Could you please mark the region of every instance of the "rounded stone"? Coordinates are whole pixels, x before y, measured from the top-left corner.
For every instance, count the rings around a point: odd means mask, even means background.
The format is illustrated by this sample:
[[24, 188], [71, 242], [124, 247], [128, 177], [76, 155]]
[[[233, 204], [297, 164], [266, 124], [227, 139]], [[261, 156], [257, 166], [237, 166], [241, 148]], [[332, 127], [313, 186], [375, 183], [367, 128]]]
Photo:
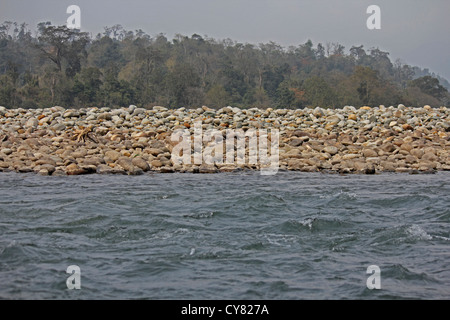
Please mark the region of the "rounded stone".
[[371, 149], [364, 149], [362, 152], [365, 158], [379, 157], [378, 156], [378, 154], [375, 150]]
[[337, 147], [333, 146], [327, 146], [322, 150], [325, 152], [331, 154], [329, 155], [334, 155], [338, 153], [338, 151], [339, 151]]
[[34, 118], [29, 118], [31, 119], [28, 119], [24, 127], [27, 128], [36, 128], [38, 126], [39, 122], [38, 120]]
[[8, 156], [9, 154], [10, 156], [13, 152], [12, 149], [8, 148], [4, 148], [6, 149], [1, 149], [0, 152]]
[[139, 156], [132, 159], [132, 164], [136, 167], [146, 172], [150, 170], [150, 166], [148, 164], [142, 157]]
[[114, 162], [118, 160], [120, 156], [121, 158], [122, 154], [114, 150], [110, 150], [110, 151], [105, 152], [105, 156], [112, 160]]

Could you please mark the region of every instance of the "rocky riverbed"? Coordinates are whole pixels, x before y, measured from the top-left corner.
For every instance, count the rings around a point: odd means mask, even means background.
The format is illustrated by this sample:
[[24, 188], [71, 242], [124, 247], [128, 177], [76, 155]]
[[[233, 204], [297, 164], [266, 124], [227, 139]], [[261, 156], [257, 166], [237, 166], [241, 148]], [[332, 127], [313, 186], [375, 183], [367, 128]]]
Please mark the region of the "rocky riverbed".
[[225, 136], [226, 129], [275, 129], [279, 130], [279, 169], [310, 172], [351, 173], [405, 172], [414, 173], [450, 170], [450, 110], [445, 107], [437, 108], [413, 108], [400, 105], [395, 107], [364, 107], [357, 109], [348, 105], [342, 109], [242, 109], [227, 107], [216, 110], [205, 107], [195, 109], [154, 107], [149, 110], [132, 106], [120, 109], [98, 108], [68, 109], [57, 106], [45, 109], [7, 109], [0, 106], [0, 171], [33, 172], [43, 175], [120, 174], [138, 175], [147, 172], [188, 172], [209, 173], [259, 169], [258, 164], [243, 164], [189, 165], [174, 163], [171, 152], [176, 142], [171, 141], [171, 133], [178, 129], [194, 130], [194, 121], [201, 121], [203, 130], [212, 129], [221, 130]]

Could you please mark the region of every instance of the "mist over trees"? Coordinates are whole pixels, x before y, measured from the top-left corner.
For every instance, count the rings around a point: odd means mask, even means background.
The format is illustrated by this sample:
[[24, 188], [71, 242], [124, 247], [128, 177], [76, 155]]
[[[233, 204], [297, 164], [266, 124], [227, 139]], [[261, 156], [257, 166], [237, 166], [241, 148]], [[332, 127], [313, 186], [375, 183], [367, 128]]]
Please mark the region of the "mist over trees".
[[216, 109], [229, 105], [241, 107], [303, 108], [308, 106], [336, 108], [351, 104], [355, 107], [404, 104], [410, 106], [422, 106], [426, 104], [436, 107], [449, 104], [450, 98], [448, 91], [450, 84], [444, 79], [424, 69], [407, 65], [399, 61], [391, 62], [388, 53], [376, 48], [352, 47], [347, 50], [340, 43], [314, 44], [310, 41], [300, 45], [284, 48], [273, 42], [257, 45], [239, 43], [229, 39], [221, 41], [195, 34], [191, 36], [177, 35], [171, 41], [161, 34], [152, 37], [141, 30], [129, 31], [118, 25], [105, 28], [104, 32], [93, 38], [88, 34], [62, 26], [54, 26], [49, 22], [40, 23], [33, 33], [24, 23], [4, 22], [0, 27], [0, 105], [10, 108], [43, 108], [58, 105], [66, 107], [121, 107], [133, 104], [143, 107], [159, 105], [174, 108], [208, 106]]

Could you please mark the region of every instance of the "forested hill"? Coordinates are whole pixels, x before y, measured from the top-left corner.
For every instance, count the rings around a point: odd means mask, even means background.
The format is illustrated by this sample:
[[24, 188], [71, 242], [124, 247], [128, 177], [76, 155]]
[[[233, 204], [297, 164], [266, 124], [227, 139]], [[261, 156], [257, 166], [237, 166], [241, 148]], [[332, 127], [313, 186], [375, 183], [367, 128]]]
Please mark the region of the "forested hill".
[[218, 108], [228, 105], [243, 107], [302, 108], [308, 106], [316, 106], [336, 108], [351, 105], [355, 107], [404, 104], [410, 106], [422, 106], [427, 104], [435, 107], [449, 104], [450, 96], [446, 88], [450, 88], [450, 84], [445, 80], [420, 68], [389, 60], [389, 53], [378, 49], [355, 46], [347, 49], [338, 43], [314, 44], [310, 41], [295, 47], [284, 48], [272, 42], [258, 45], [237, 43], [231, 40], [220, 41], [195, 34], [191, 36], [178, 35], [171, 41], [161, 34], [153, 37], [141, 31], [126, 31], [119, 25], [105, 28], [104, 32], [92, 38], [89, 34], [61, 26], [54, 26], [48, 22], [39, 24], [36, 31], [29, 30], [25, 24], [6, 22], [0, 25], [0, 104], [8, 108], [41, 108], [59, 105], [66, 107], [122, 107], [132, 104], [144, 107], [159, 105], [173, 108], [206, 106]]

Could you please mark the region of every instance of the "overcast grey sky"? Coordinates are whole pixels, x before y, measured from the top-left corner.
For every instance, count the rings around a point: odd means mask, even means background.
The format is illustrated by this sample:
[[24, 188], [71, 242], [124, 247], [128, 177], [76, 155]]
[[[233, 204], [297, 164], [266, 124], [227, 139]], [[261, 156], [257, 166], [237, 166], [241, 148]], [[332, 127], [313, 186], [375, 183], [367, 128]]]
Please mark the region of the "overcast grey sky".
[[[390, 52], [392, 61], [399, 58], [406, 63], [426, 68], [450, 80], [450, 0], [444, 0], [259, 0], [80, 0], [0, 0], [0, 22], [7, 21], [26, 22], [34, 31], [38, 22], [49, 21], [57, 25], [65, 24], [69, 14], [65, 13], [68, 6], [74, 4], [81, 8], [81, 29], [95, 34], [103, 31], [103, 27], [120, 24], [127, 30], [141, 29], [151, 35], [163, 33], [171, 40], [176, 33], [190, 36], [195, 33], [219, 39], [230, 38], [239, 42], [255, 44], [272, 41], [284, 46], [298, 45], [311, 39], [316, 47], [317, 43], [338, 42], [346, 46], [347, 51], [352, 45], [363, 44], [366, 49], [374, 47]], [[378, 5], [381, 9], [381, 30], [368, 30], [365, 24], [369, 16], [366, 12], [368, 5]]]

